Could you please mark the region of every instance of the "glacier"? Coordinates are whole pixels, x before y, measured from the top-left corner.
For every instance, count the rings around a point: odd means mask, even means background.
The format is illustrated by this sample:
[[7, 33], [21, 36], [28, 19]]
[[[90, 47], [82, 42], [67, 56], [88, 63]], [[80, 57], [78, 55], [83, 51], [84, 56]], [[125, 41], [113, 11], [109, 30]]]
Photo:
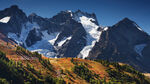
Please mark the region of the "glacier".
[[47, 57], [53, 58], [57, 58], [55, 57], [56, 55], [57, 54], [53, 51], [55, 50], [54, 43], [56, 40], [59, 34], [59, 32], [48, 34], [47, 31], [46, 29], [46, 31], [42, 31], [43, 37], [42, 35], [42, 40], [38, 41], [33, 45], [32, 46], [27, 48], [29, 50], [33, 52], [38, 52], [43, 55]]

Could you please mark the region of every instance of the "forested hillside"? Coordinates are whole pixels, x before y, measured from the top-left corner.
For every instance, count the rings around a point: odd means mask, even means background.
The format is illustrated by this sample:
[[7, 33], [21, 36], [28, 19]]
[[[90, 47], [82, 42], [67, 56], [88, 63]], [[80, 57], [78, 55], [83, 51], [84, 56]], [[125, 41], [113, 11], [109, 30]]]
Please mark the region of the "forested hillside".
[[[105, 83], [103, 84], [124, 83], [143, 84], [149, 84], [150, 82], [148, 78], [141, 73], [135, 70], [135, 69], [128, 65], [120, 63], [116, 63], [102, 60], [91, 60], [75, 58], [48, 58], [44, 57], [36, 52], [31, 52], [23, 48], [18, 46], [14, 46], [14, 48], [6, 50], [6, 49], [5, 50], [1, 48], [0, 51], [0, 67], [1, 65], [0, 72], [0, 84], [58, 84], [75, 83], [79, 84], [81, 83], [85, 84], [89, 83], [94, 84], [98, 84]], [[8, 42], [8, 46], [3, 46], [3, 48], [5, 48], [9, 46], [10, 45]], [[15, 58], [10, 57], [14, 55]]]

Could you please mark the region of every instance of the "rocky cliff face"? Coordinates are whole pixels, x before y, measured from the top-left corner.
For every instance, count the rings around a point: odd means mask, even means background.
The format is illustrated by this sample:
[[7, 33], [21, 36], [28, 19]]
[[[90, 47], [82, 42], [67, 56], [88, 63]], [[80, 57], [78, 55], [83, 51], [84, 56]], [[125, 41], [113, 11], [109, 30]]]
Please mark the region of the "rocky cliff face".
[[132, 21], [127, 18], [126, 18], [121, 21], [113, 26], [108, 28], [107, 30], [103, 30], [99, 41], [97, 42], [93, 48], [90, 53], [89, 58], [94, 59], [104, 59], [112, 61], [122, 62], [130, 64], [137, 68], [139, 69], [137, 70], [146, 71], [144, 70], [150, 71], [150, 66], [148, 65], [150, 62], [146, 59], [150, 59], [145, 53], [149, 54], [148, 53], [148, 50], [147, 50], [150, 44], [149, 45], [150, 40], [150, 36], [146, 33], [140, 29], [140, 28], [136, 23]]
[[[22, 27], [27, 21], [27, 17], [23, 11], [18, 8], [18, 6], [12, 6], [9, 8], [4, 9], [6, 10], [0, 11], [0, 19], [1, 19], [5, 20], [3, 21], [0, 23], [1, 31], [2, 32], [5, 34], [9, 33], [7, 32], [12, 32], [18, 34], [19, 35], [21, 33]], [[6, 20], [9, 20], [8, 23], [6, 23], [7, 21]]]

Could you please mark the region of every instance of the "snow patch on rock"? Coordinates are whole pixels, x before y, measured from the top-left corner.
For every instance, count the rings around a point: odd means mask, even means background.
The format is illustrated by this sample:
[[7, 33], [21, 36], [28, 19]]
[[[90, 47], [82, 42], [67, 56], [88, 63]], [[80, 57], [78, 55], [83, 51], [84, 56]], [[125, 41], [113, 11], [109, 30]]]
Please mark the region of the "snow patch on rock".
[[136, 52], [137, 53], [142, 57], [142, 53], [143, 49], [148, 45], [146, 44], [138, 44], [140, 45], [136, 45], [134, 48], [134, 49]]
[[53, 33], [49, 34], [48, 33], [47, 29], [46, 31], [43, 31], [42, 33], [43, 35], [42, 39], [47, 40], [51, 45], [55, 45], [54, 44], [58, 37], [60, 33], [58, 32]]
[[134, 25], [136, 27], [141, 31], [143, 31], [135, 22]]
[[65, 37], [62, 41], [58, 42], [58, 46], [62, 46], [66, 41], [71, 39], [73, 37], [72, 36], [68, 37], [67, 38]]
[[10, 16], [6, 16], [8, 17], [5, 17], [1, 19], [0, 20], [1, 23], [8, 23], [10, 19]]
[[108, 27], [104, 27], [103, 30], [106, 31], [108, 30]]

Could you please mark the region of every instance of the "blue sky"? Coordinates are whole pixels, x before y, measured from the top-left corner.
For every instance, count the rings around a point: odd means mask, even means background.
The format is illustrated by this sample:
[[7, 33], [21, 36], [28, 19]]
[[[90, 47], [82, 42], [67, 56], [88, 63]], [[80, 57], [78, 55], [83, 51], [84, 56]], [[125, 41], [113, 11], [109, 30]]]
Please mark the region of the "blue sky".
[[16, 5], [17, 5], [28, 15], [34, 12], [35, 13], [43, 17], [51, 17], [56, 14], [63, 10], [70, 10], [75, 11], [79, 9], [86, 12], [93, 13], [93, 11], [96, 15], [100, 25], [107, 26], [111, 26], [113, 25], [125, 17], [127, 17], [136, 22], [142, 29], [150, 34], [150, 0], [0, 0], [0, 10], [4, 10], [3, 9], [15, 4]]

